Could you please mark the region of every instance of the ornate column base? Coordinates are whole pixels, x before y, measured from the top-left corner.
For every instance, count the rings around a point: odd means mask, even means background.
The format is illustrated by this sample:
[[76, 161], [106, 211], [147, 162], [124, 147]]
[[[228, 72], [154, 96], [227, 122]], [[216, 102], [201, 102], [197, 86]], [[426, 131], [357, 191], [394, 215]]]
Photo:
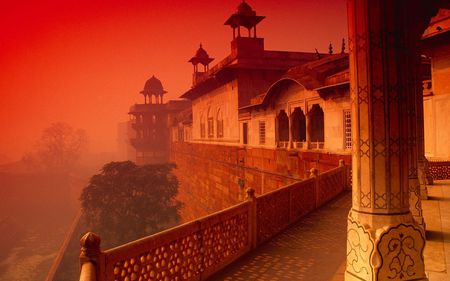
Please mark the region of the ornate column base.
[[421, 196], [419, 180], [416, 178], [410, 178], [409, 181], [409, 205], [410, 211], [415, 222], [425, 231], [425, 222], [423, 216], [423, 212], [421, 202]]
[[425, 274], [423, 252], [425, 244], [425, 237], [423, 229], [413, 220], [411, 214], [395, 215], [380, 215], [360, 213], [351, 210], [348, 217], [347, 240], [347, 263], [345, 277], [346, 281], [360, 280], [369, 281], [380, 281], [391, 280], [395, 281], [416, 280], [428, 280]]

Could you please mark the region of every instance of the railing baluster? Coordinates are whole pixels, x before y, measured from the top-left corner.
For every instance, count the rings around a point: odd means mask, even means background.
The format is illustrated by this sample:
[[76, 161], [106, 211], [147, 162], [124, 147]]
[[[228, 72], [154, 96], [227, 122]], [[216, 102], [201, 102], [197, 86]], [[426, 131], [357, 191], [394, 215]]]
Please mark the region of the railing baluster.
[[96, 277], [99, 274], [98, 269], [98, 264], [100, 256], [100, 244], [101, 240], [99, 236], [91, 232], [88, 232], [81, 238], [80, 243], [81, 247], [80, 260], [80, 281], [95, 281], [100, 280]]

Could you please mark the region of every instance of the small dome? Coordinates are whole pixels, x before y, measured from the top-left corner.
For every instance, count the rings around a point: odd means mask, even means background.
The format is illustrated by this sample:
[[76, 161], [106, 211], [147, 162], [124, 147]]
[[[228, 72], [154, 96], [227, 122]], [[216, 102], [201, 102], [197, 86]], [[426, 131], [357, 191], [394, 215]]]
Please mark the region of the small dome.
[[195, 57], [200, 58], [209, 58], [209, 56], [205, 50], [203, 48], [201, 43], [200, 46], [198, 50], [197, 49]]
[[162, 82], [153, 75], [150, 79], [147, 80], [145, 84], [144, 89], [141, 93], [142, 93], [145, 95], [161, 95], [167, 92], [163, 89]]
[[201, 43], [200, 46], [196, 52], [195, 56], [188, 61], [195, 65], [199, 63], [204, 65], [208, 65], [210, 62], [214, 60], [212, 57], [211, 59], [205, 49], [204, 50]]
[[237, 15], [250, 16], [255, 16], [256, 14], [256, 12], [252, 9], [250, 5], [244, 1], [242, 1], [242, 2], [238, 7]]

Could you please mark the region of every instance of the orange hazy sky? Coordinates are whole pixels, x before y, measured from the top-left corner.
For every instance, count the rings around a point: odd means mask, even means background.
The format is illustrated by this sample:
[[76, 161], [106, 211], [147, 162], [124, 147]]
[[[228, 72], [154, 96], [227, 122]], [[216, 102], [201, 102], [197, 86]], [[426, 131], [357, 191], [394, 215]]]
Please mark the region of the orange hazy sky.
[[[54, 122], [63, 121], [77, 128], [84, 128], [89, 136], [91, 152], [115, 152], [117, 145], [117, 123], [128, 119], [127, 113], [130, 105], [144, 100], [139, 94], [147, 78], [154, 74], [159, 78], [168, 92], [166, 99], [178, 97], [191, 86], [192, 67], [187, 61], [195, 52], [201, 42], [210, 55], [216, 59], [212, 64], [219, 61], [229, 53], [232, 36], [231, 28], [222, 24], [236, 9], [241, 0], [132, 0], [111, 0], [107, 1], [91, 0], [2, 0], [0, 7], [0, 154], [4, 154], [13, 159], [20, 159], [24, 152], [30, 151], [43, 129]], [[327, 53], [329, 41], [333, 42], [336, 51], [340, 51], [342, 37], [347, 37], [345, 0], [247, 0], [257, 13], [267, 17], [258, 26], [258, 36], [265, 38], [266, 49], [314, 52], [314, 48]]]

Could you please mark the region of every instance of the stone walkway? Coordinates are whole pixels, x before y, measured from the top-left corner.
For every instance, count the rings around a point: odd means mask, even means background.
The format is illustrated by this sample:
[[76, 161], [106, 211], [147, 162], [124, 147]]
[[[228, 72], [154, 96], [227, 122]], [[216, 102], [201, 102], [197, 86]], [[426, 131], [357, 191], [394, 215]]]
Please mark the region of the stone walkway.
[[428, 186], [429, 199], [422, 202], [427, 231], [427, 242], [424, 253], [426, 270], [430, 281], [450, 281], [450, 197], [450, 180], [443, 181], [435, 181], [434, 185]]
[[231, 280], [235, 281], [246, 280], [269, 280], [273, 281], [298, 280], [318, 281], [335, 280], [335, 275], [342, 275], [344, 269], [346, 253], [346, 218], [351, 206], [351, 193], [347, 192], [322, 208], [306, 217], [295, 225], [260, 247], [255, 251], [244, 257], [208, 280]]
[[[260, 247], [255, 251], [242, 258], [208, 280], [224, 280], [228, 281], [235, 280], [265, 280], [276, 281], [287, 280], [330, 281], [344, 281], [346, 246], [346, 218], [351, 205], [351, 194], [347, 192], [322, 208], [306, 217], [295, 225]], [[422, 201], [427, 230], [427, 242], [424, 254], [427, 273], [430, 281], [450, 281], [450, 180], [445, 181], [435, 181], [434, 185], [428, 187], [429, 193], [429, 200]]]

